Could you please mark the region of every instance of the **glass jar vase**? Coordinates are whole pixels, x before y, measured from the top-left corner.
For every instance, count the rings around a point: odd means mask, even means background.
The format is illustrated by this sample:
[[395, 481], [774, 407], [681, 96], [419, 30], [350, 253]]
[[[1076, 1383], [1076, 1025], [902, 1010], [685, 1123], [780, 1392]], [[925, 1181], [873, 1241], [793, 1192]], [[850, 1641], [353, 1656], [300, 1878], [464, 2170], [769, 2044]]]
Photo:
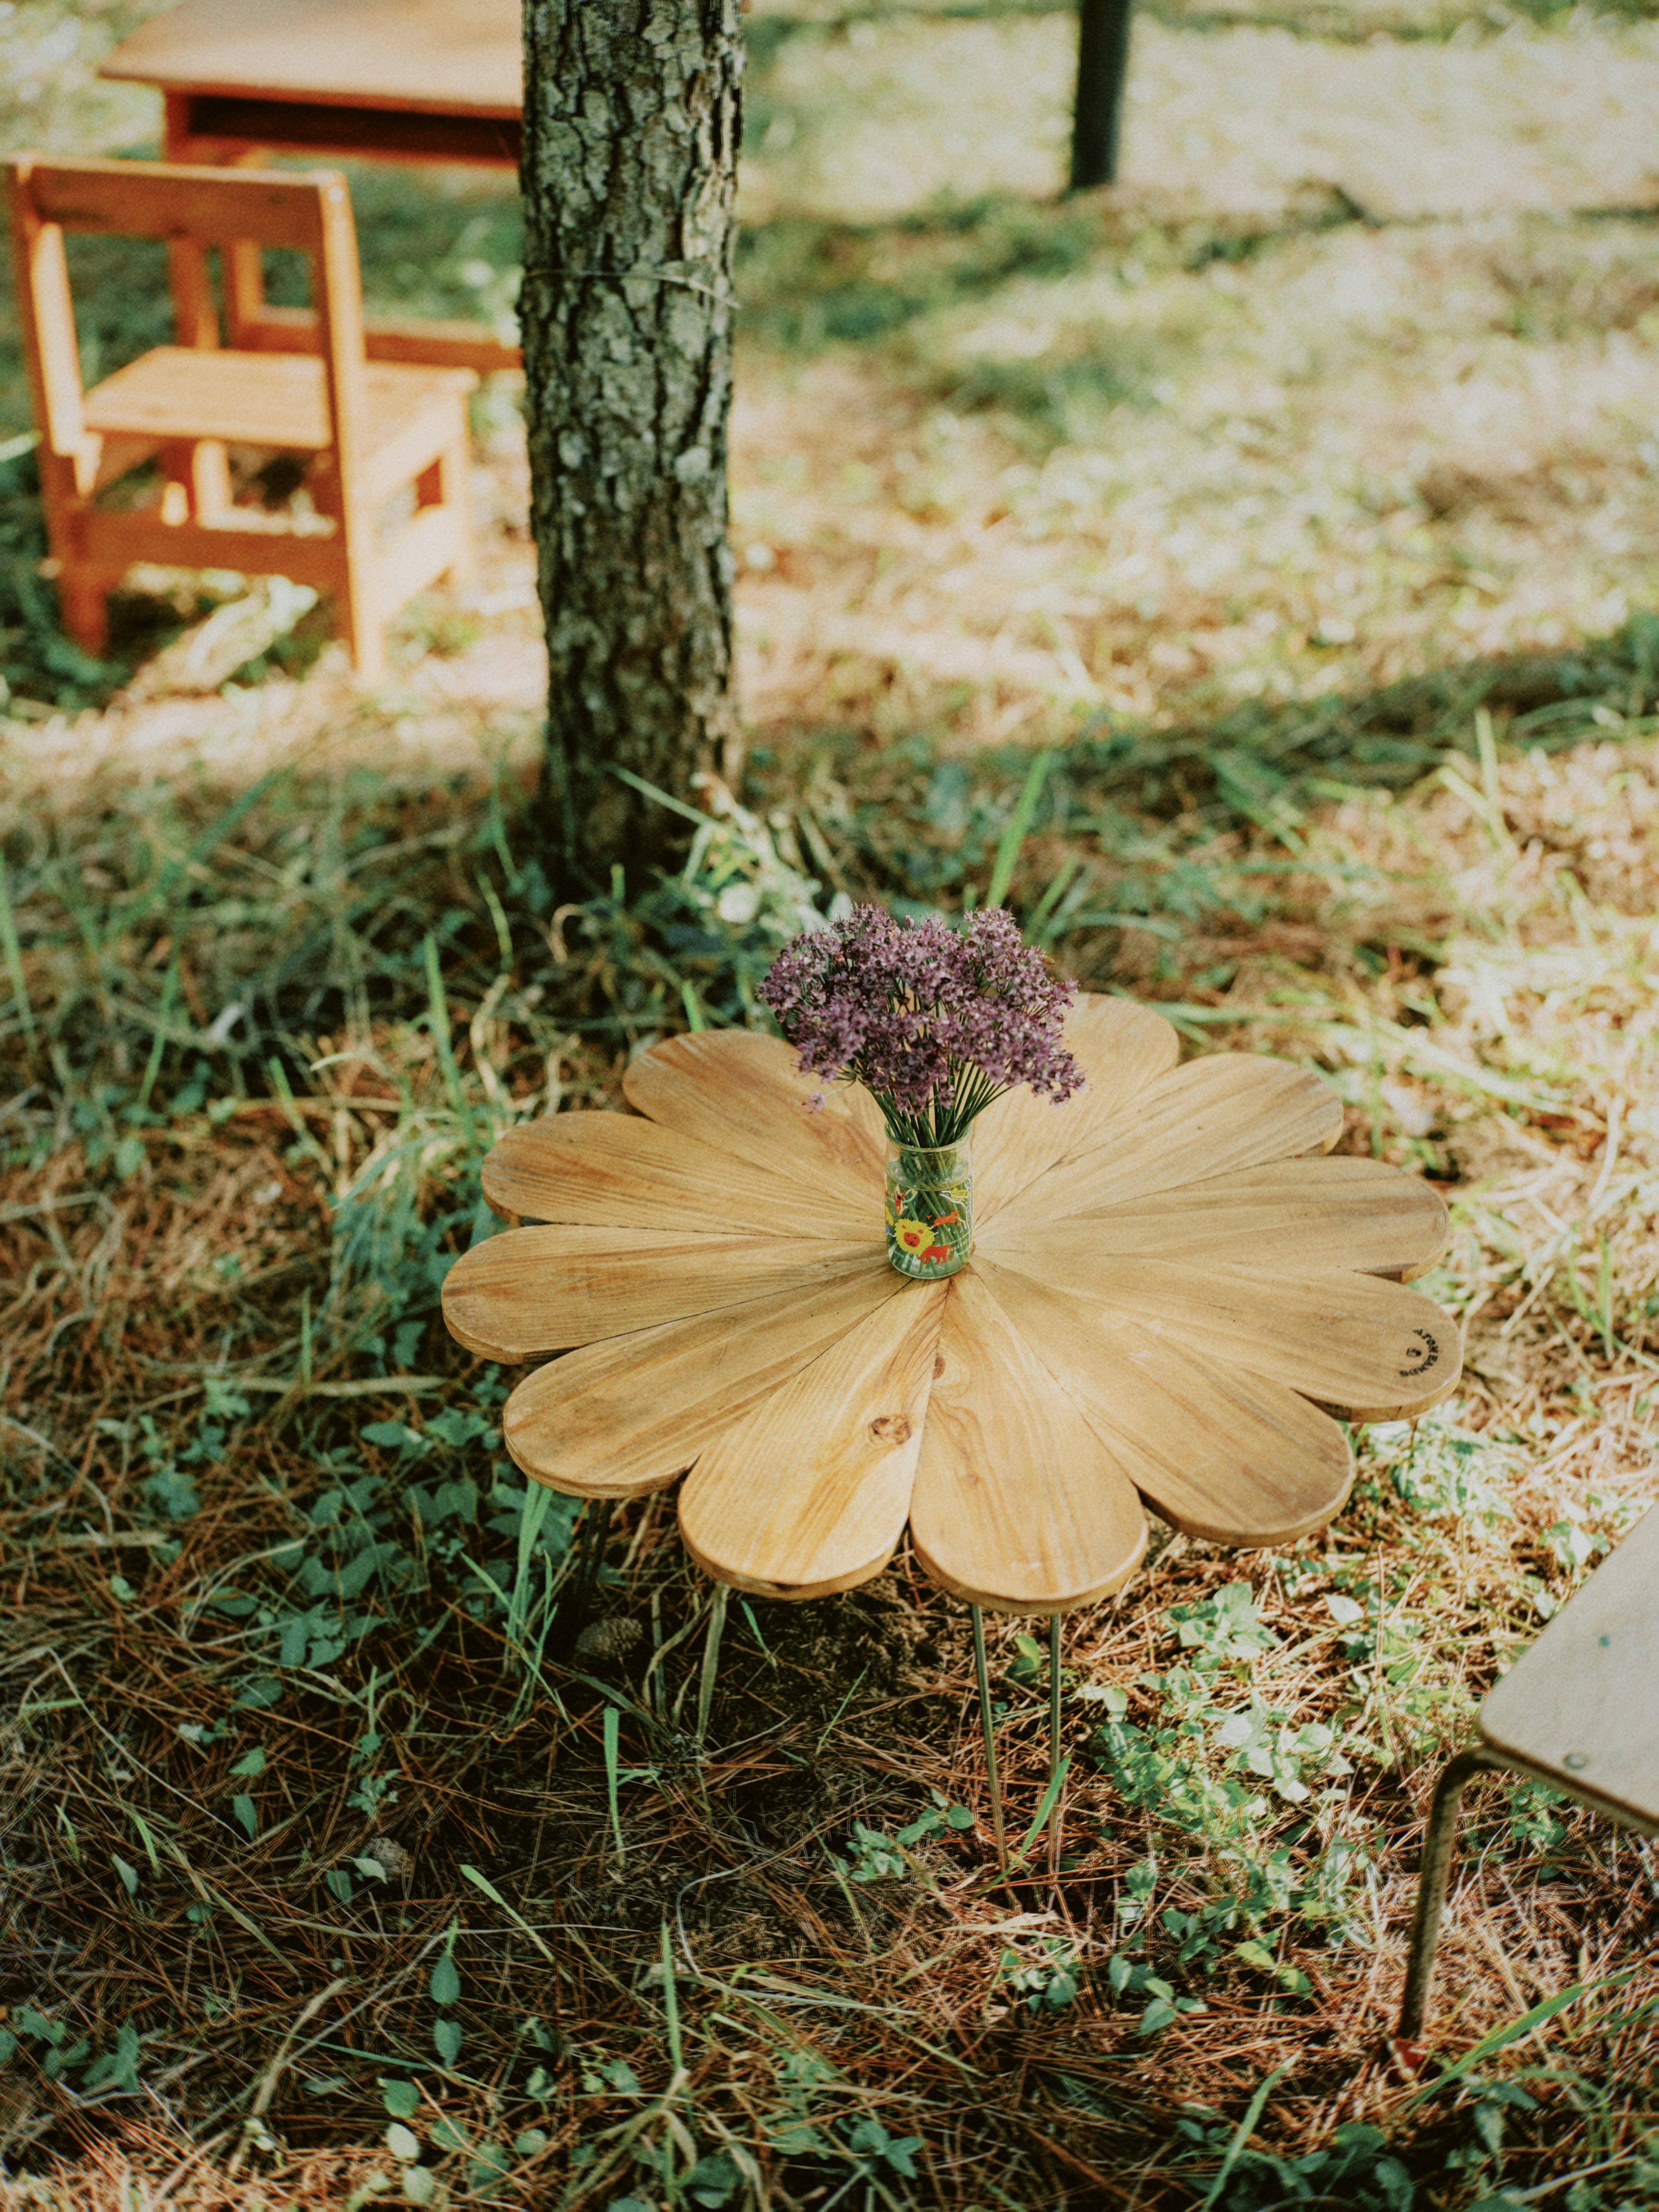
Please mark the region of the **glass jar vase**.
[[889, 1138], [886, 1146], [885, 1223], [888, 1256], [894, 1269], [914, 1279], [935, 1280], [954, 1274], [966, 1264], [972, 1249], [973, 1176], [969, 1139], [965, 1135], [957, 1144], [939, 1148], [912, 1147]]

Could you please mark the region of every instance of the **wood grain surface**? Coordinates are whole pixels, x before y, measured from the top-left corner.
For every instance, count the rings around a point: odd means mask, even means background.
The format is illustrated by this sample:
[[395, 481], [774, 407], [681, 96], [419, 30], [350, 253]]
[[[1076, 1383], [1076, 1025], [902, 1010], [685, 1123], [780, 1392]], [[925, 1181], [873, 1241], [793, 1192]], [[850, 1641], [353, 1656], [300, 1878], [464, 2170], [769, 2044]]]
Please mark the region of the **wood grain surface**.
[[1175, 1068], [1179, 1060], [1179, 1036], [1166, 1020], [1129, 999], [1083, 994], [1074, 1001], [1065, 1024], [1064, 1041], [1085, 1073], [1085, 1086], [1059, 1107], [1023, 1087], [1008, 1094], [979, 1117], [974, 1127], [976, 1223], [981, 1226], [1048, 1167], [1085, 1152], [1145, 1088]]
[[1306, 1158], [1276, 1163], [1121, 1203], [1076, 1221], [1045, 1221], [1030, 1215], [1002, 1216], [978, 1241], [993, 1258], [1020, 1252], [1029, 1258], [1028, 1272], [1042, 1272], [1056, 1283], [1072, 1279], [1078, 1259], [1091, 1252], [1231, 1264], [1259, 1264], [1292, 1272], [1334, 1267], [1409, 1279], [1438, 1261], [1450, 1240], [1448, 1210], [1433, 1188], [1403, 1171], [1375, 1161], [1344, 1156]]
[[1091, 1216], [1129, 1201], [1307, 1153], [1328, 1151], [1342, 1133], [1341, 1100], [1322, 1079], [1280, 1061], [1257, 1055], [1223, 1054], [1189, 1062], [1149, 1084], [1097, 1128], [1087, 1153], [1050, 1167], [1018, 1194], [1005, 1209], [1010, 1220], [1059, 1219]]
[[569, 1111], [520, 1124], [500, 1138], [483, 1164], [483, 1188], [487, 1202], [504, 1218], [593, 1226], [644, 1227], [700, 1233], [881, 1240], [881, 1188], [873, 1180], [856, 1200], [837, 1185], [830, 1191], [756, 1167], [706, 1143], [638, 1115], [602, 1111]]
[[[102, 434], [167, 440], [212, 437], [287, 450], [321, 451], [331, 445], [332, 431], [324, 362], [317, 357], [163, 346], [151, 349], [87, 392], [82, 413], [88, 429]], [[378, 450], [404, 441], [438, 434], [423, 420], [423, 410], [470, 392], [477, 381], [469, 370], [370, 362], [362, 370], [364, 463], [372, 471]], [[396, 467], [389, 487], [374, 484], [383, 497], [398, 486]]]
[[1057, 1281], [1015, 1249], [992, 1262], [1048, 1284], [1075, 1303], [1133, 1320], [1158, 1340], [1185, 1346], [1202, 1359], [1218, 1358], [1276, 1381], [1322, 1405], [1349, 1408], [1386, 1406], [1388, 1413], [1365, 1413], [1365, 1419], [1397, 1418], [1437, 1404], [1455, 1385], [1462, 1366], [1462, 1334], [1455, 1321], [1419, 1293], [1375, 1276], [1331, 1270], [1280, 1276], [1267, 1267], [1220, 1266], [1082, 1255], [1068, 1279]]
[[551, 1362], [522, 1381], [508, 1400], [502, 1422], [507, 1449], [523, 1472], [561, 1491], [580, 1496], [623, 1498], [662, 1487], [684, 1471], [713, 1440], [764, 1401], [804, 1366], [829, 1352], [887, 1302], [911, 1288], [878, 1251], [836, 1282], [805, 1290], [781, 1304], [771, 1297], [592, 1345]]
[[922, 1437], [947, 1285], [908, 1285], [710, 1445], [696, 1462], [679, 1497], [679, 1528], [689, 1551], [707, 1571], [734, 1587], [772, 1596], [805, 1599], [852, 1588], [880, 1572], [903, 1533]]
[[1550, 1622], [1540, 1637], [1490, 1692], [1480, 1710], [1479, 1732], [1493, 1748], [1557, 1785], [1641, 1826], [1650, 1833], [1659, 1832], [1659, 1507], [1651, 1509]]
[[911, 1511], [912, 1536], [918, 1557], [935, 1583], [971, 1602], [1011, 1612], [1057, 1612], [1091, 1602], [1123, 1585], [1144, 1556], [1146, 1530], [1139, 1498], [1117, 1462], [1016, 1330], [982, 1281], [969, 1270], [950, 1279]]
[[[824, 1095], [824, 1110], [848, 1118], [860, 1134], [863, 1155], [878, 1163], [884, 1161], [886, 1131], [881, 1111], [871, 1092], [857, 1082], [837, 1082]], [[795, 1079], [805, 1088], [811, 1080], [798, 1075]]]
[[760, 1298], [784, 1302], [868, 1268], [874, 1256], [866, 1241], [837, 1245], [798, 1239], [691, 1236], [678, 1232], [549, 1225], [507, 1230], [473, 1248], [453, 1266], [442, 1285], [443, 1316], [452, 1334], [469, 1350], [495, 1359], [520, 1361]]
[[879, 1212], [884, 1152], [862, 1115], [857, 1115], [833, 1091], [816, 1111], [805, 1104], [813, 1085], [799, 1073], [797, 1054], [781, 1040], [744, 1031], [723, 1030], [678, 1036], [647, 1049], [631, 1062], [623, 1077], [624, 1093], [635, 1109], [668, 1128], [722, 1151], [754, 1167], [784, 1176], [861, 1207], [872, 1194]]
[[136, 30], [102, 64], [100, 75], [198, 91], [254, 92], [362, 105], [514, 117], [522, 105], [520, 13], [514, 0], [183, 0]]
[[1057, 1289], [975, 1259], [975, 1268], [1025, 1343], [1067, 1395], [1138, 1489], [1174, 1527], [1205, 1540], [1243, 1548], [1287, 1542], [1328, 1522], [1346, 1501], [1353, 1475], [1347, 1437], [1336, 1421], [1283, 1384], [1159, 1338], [1127, 1315], [1079, 1302]]
[[445, 1287], [445, 1316], [459, 1340], [491, 1357], [521, 1359], [578, 1346], [520, 1384], [506, 1409], [507, 1449], [528, 1475], [580, 1496], [629, 1497], [690, 1470], [679, 1504], [686, 1545], [709, 1572], [739, 1589], [801, 1598], [851, 1587], [881, 1571], [909, 1520], [919, 1560], [937, 1583], [972, 1601], [1012, 1612], [1067, 1611], [1121, 1587], [1145, 1552], [1143, 1497], [1191, 1534], [1238, 1547], [1287, 1542], [1330, 1520], [1349, 1492], [1352, 1455], [1328, 1407], [1376, 1419], [1424, 1411], [1456, 1387], [1462, 1351], [1456, 1322], [1397, 1280], [1433, 1263], [1447, 1243], [1446, 1208], [1429, 1186], [1376, 1162], [1322, 1156], [1341, 1131], [1341, 1103], [1316, 1077], [1258, 1054], [1218, 1054], [1180, 1067], [1170, 1025], [1127, 1000], [1082, 1000], [1066, 1031], [1091, 1086], [1061, 1109], [1015, 1093], [975, 1131], [976, 1253], [967, 1271], [943, 1285], [909, 1285], [887, 1265], [879, 1229], [883, 1131], [875, 1103], [857, 1089], [833, 1090], [816, 1113], [790, 1047], [747, 1032], [704, 1032], [652, 1047], [623, 1078], [635, 1115], [568, 1114], [509, 1131], [485, 1166], [485, 1194], [500, 1212], [549, 1222], [491, 1238], [458, 1261]]

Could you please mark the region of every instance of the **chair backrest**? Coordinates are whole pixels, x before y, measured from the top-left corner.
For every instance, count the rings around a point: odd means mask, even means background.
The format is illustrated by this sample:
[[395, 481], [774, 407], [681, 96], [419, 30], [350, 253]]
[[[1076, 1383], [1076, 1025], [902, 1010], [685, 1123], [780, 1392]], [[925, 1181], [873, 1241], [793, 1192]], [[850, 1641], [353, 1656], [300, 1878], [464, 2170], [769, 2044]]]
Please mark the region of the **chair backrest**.
[[300, 173], [110, 160], [69, 161], [24, 151], [7, 162], [20, 311], [42, 440], [49, 453], [70, 459], [86, 446], [78, 355], [64, 239], [66, 231], [142, 237], [228, 248], [243, 243], [300, 251], [309, 261], [338, 465], [343, 482], [349, 483], [364, 431], [363, 346], [360, 270], [348, 186], [340, 172], [325, 169]]

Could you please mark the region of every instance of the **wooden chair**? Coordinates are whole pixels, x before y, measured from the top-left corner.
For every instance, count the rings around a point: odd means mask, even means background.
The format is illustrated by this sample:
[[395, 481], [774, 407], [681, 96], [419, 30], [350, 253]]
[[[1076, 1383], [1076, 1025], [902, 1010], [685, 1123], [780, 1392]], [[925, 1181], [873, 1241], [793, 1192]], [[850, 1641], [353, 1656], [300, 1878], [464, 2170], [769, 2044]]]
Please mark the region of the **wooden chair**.
[[[459, 585], [471, 580], [466, 396], [478, 380], [470, 369], [366, 362], [356, 236], [346, 182], [337, 172], [279, 173], [131, 161], [64, 161], [25, 153], [10, 159], [9, 180], [21, 328], [38, 425], [43, 501], [65, 631], [89, 653], [104, 649], [108, 592], [134, 562], [284, 575], [330, 594], [356, 670], [372, 680], [384, 670], [384, 623], [409, 597], [446, 574]], [[161, 239], [173, 246], [175, 265], [204, 272], [179, 345], [156, 348], [83, 391], [64, 240], [66, 230]], [[273, 354], [221, 348], [201, 248], [216, 245], [228, 267], [237, 250], [283, 246], [309, 260], [318, 350]], [[226, 448], [231, 445], [311, 457], [307, 480], [316, 513], [285, 515], [233, 505]], [[100, 503], [98, 495], [121, 476], [159, 454], [163, 478], [155, 498], [138, 508]]]
[[1413, 2063], [1424, 2024], [1462, 1791], [1474, 1774], [1487, 1768], [1511, 1769], [1544, 1781], [1614, 1820], [1647, 1836], [1659, 1835], [1659, 1506], [1651, 1509], [1484, 1700], [1477, 1720], [1481, 1741], [1450, 1761], [1437, 1784], [1425, 1838], [1407, 1981], [1396, 2037]]

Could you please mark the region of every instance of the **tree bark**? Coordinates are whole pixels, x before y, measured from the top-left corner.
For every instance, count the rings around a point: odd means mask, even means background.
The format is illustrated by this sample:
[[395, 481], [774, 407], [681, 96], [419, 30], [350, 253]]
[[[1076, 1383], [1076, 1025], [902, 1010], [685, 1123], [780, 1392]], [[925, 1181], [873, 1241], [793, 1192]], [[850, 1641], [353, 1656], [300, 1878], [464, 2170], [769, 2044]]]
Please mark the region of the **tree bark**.
[[732, 561], [727, 542], [726, 447], [732, 375], [733, 204], [740, 131], [742, 52], [740, 0], [525, 0], [526, 86], [522, 173], [526, 230], [521, 308], [535, 537], [550, 662], [548, 729], [539, 806], [556, 888], [568, 897], [605, 887], [619, 862], [635, 883], [684, 848], [684, 822], [611, 773], [617, 766], [684, 799], [696, 771], [715, 766], [732, 731]]

